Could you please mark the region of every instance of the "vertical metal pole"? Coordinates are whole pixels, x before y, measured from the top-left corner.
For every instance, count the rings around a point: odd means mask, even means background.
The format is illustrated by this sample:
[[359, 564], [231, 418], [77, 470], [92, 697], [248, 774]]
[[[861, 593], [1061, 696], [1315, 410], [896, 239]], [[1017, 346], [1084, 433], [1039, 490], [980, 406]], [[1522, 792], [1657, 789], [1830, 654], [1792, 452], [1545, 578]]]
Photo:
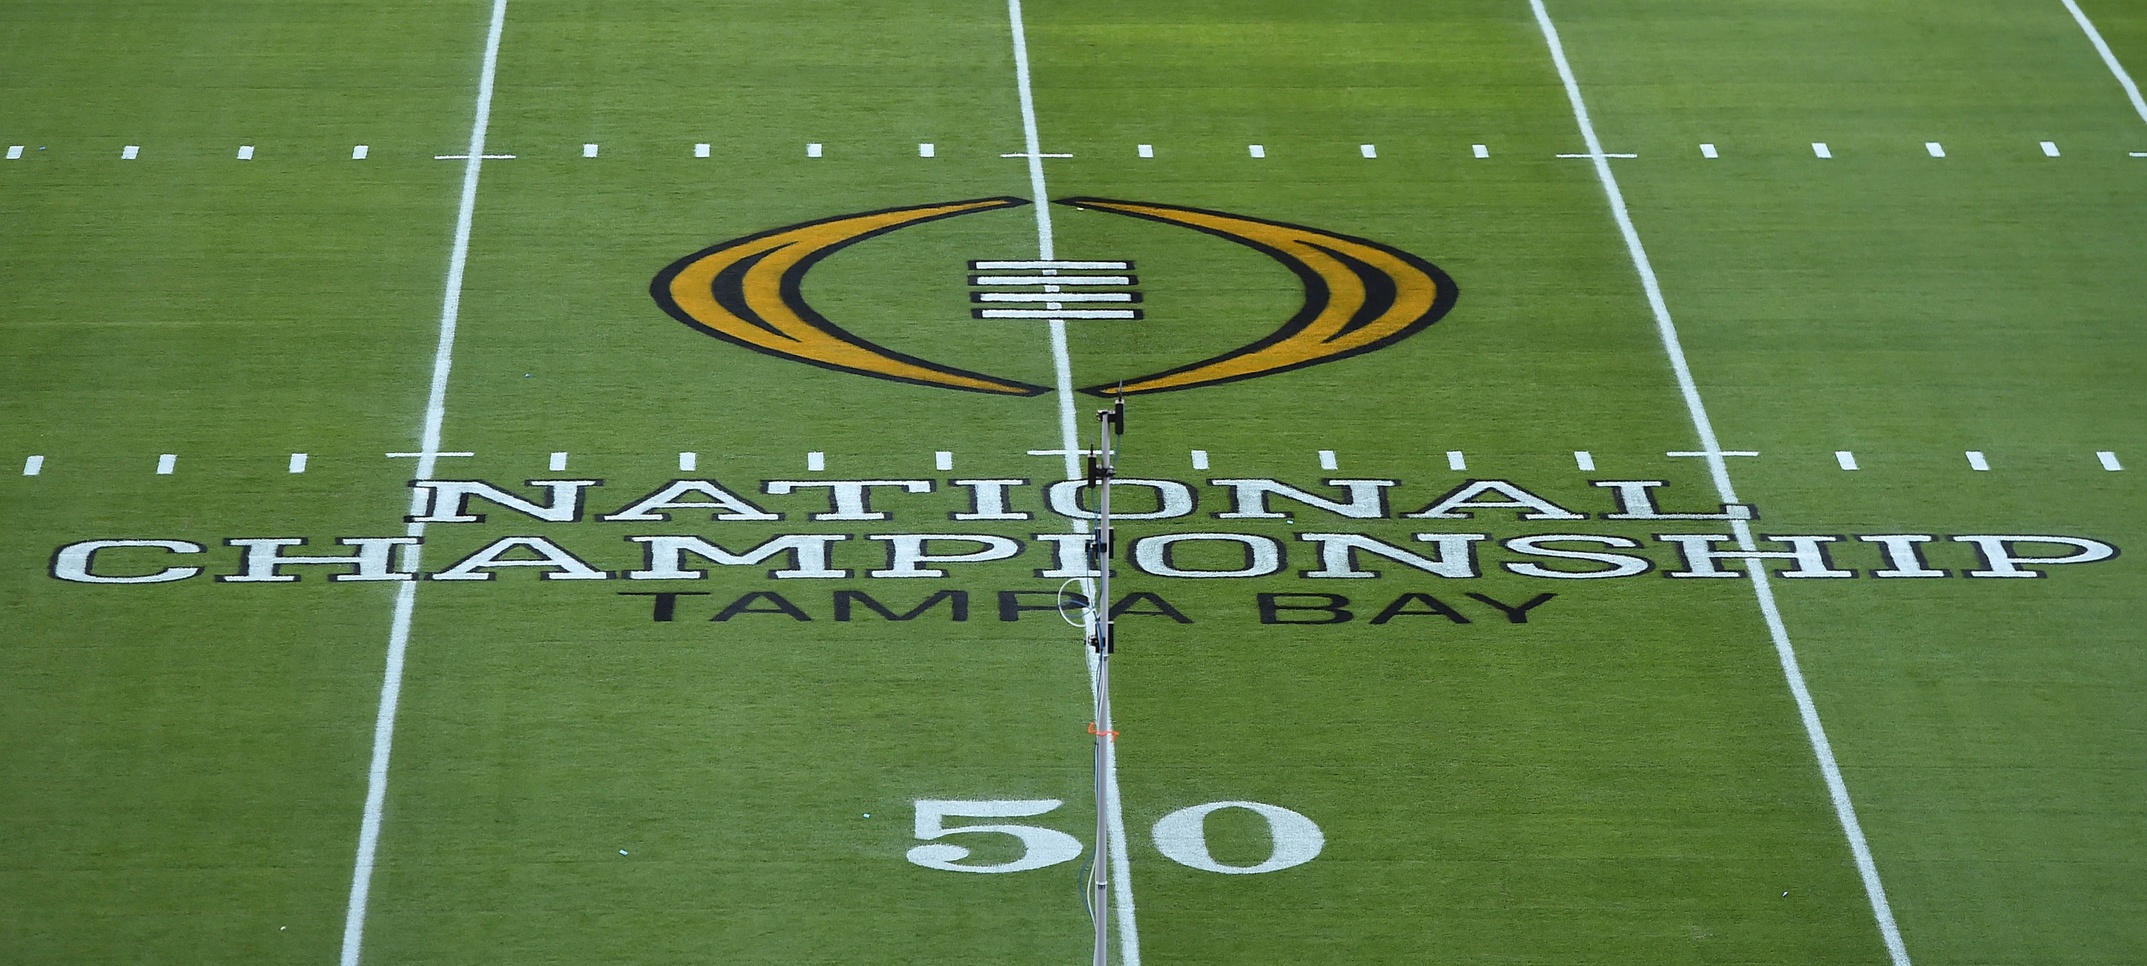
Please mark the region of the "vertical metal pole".
[[1107, 743], [1113, 740], [1110, 705], [1109, 664], [1113, 648], [1109, 590], [1112, 562], [1112, 527], [1110, 515], [1111, 482], [1115, 471], [1112, 461], [1112, 423], [1110, 411], [1098, 412], [1099, 436], [1096, 470], [1100, 492], [1098, 500], [1098, 524], [1092, 556], [1098, 571], [1098, 590], [1090, 605], [1092, 626], [1090, 643], [1098, 655], [1095, 720], [1095, 773], [1096, 844], [1093, 860], [1095, 935], [1094, 966], [1108, 966], [1109, 901], [1108, 878], [1110, 851], [1107, 790]]

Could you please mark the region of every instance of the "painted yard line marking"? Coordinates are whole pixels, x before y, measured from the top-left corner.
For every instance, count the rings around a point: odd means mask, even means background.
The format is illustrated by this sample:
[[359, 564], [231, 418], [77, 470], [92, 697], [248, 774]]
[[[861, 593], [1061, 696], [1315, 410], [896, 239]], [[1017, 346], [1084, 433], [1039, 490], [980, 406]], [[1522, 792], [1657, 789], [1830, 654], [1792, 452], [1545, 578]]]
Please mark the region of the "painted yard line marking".
[[[1752, 587], [1837, 816], [1849, 844], [1877, 924], [1893, 966], [1909, 966], [1909, 958], [1844, 779], [1840, 771], [1771, 588], [1771, 579], [1763, 563], [1755, 559], [1746, 562]], [[1594, 164], [1616, 223], [1640, 279], [1687, 410], [1706, 457], [1718, 496], [1725, 505], [1741, 505], [1730, 480], [1723, 452], [1692, 375], [1657, 278], [1628, 210], [1610, 164], [1599, 157]], [[1529, 0], [1577, 122], [1592, 153], [1602, 150], [1577, 82], [1543, 0]], [[1754, 551], [1757, 546], [1748, 519], [1728, 520], [1741, 550]]]
[[[414, 458], [422, 460], [427, 457], [439, 458], [456, 457], [474, 457], [474, 452], [464, 451], [433, 451], [429, 452], [390, 452], [383, 455], [390, 458]], [[429, 477], [418, 476], [413, 478], [424, 479]]]
[[948, 471], [953, 469], [953, 453], [949, 451], [935, 451], [935, 469], [942, 471]]
[[6, 157], [10, 160], [20, 159], [23, 155], [24, 149], [24, 145], [13, 145], [8, 148]]
[[159, 456], [155, 471], [157, 475], [173, 475], [177, 458], [176, 454], [163, 454]]
[[1153, 158], [1154, 154], [1154, 150], [1152, 144], [1137, 144], [1137, 156], [1141, 158]]
[[302, 474], [306, 471], [309, 459], [308, 454], [304, 453], [292, 453], [289, 458], [288, 467], [288, 474]]
[[2114, 451], [2098, 451], [2096, 455], [2101, 465], [2105, 470], [2115, 472], [2123, 469]]
[[[1129, 859], [1129, 840], [1126, 833], [1117, 771], [1116, 740], [1101, 742], [1106, 802], [1102, 803], [1109, 836], [1119, 847], [1109, 850], [1110, 875], [1119, 936], [1120, 966], [1140, 966], [1140, 952]], [[1039, 260], [1057, 259], [1030, 77], [1030, 70], [1021, 0], [1007, 0], [1019, 102], [1033, 202], [1030, 206], [1036, 221]], [[1083, 470], [1077, 453], [1080, 449], [1073, 397], [1073, 381], [1064, 320], [1054, 319], [1048, 322], [1066, 480], [1083, 478]], [[1098, 659], [1092, 648], [1083, 647], [1093, 696], [1097, 694]], [[1092, 581], [1082, 580], [1082, 590], [1092, 602], [1096, 596]], [[1075, 533], [1088, 533], [1086, 521], [1075, 520]], [[1084, 618], [1091, 622], [1097, 618], [1093, 605]]]
[[1070, 276], [978, 276], [971, 279], [970, 284], [974, 286], [1023, 286], [1046, 285], [1073, 286], [1128, 286], [1137, 284], [1137, 278], [1128, 275]]
[[2124, 90], [2133, 107], [2143, 123], [2147, 123], [2147, 98], [2143, 98], [2141, 91], [2116, 57], [2095, 26], [2073, 0], [2061, 0], [2082, 29], [2112, 74]]
[[1319, 464], [1322, 469], [1331, 471], [1339, 468], [1335, 450], [1319, 450], [1318, 455]]
[[[1560, 159], [1592, 159], [1595, 155], [1583, 153], [1567, 153], [1555, 155]], [[1602, 156], [1613, 159], [1634, 159], [1639, 156], [1634, 153], [1608, 153]]]
[[1666, 452], [1666, 457], [1687, 458], [1709, 458], [1711, 462], [1719, 462], [1719, 457], [1757, 457], [1761, 455], [1756, 451], [1726, 451], [1710, 449], [1703, 451], [1678, 451]]
[[1264, 158], [1266, 154], [1264, 145], [1260, 144], [1249, 144], [1248, 151], [1251, 158]]
[[1449, 469], [1453, 471], [1463, 471], [1467, 469], [1465, 457], [1463, 451], [1447, 451], [1446, 456]]
[[1027, 152], [1003, 153], [1001, 158], [1022, 158], [1034, 160], [1055, 158], [1062, 159], [1069, 159], [1075, 156], [1070, 153], [1044, 153], [1032, 150]]
[[1967, 461], [1972, 470], [1981, 472], [1989, 471], [1990, 467], [1984, 453], [1980, 451], [1966, 451], [1965, 456]]
[[123, 147], [122, 156], [122, 160], [133, 160], [137, 159], [139, 152], [139, 146], [135, 145], [128, 145]]
[[351, 156], [351, 160], [363, 160], [367, 158], [369, 153], [369, 146], [364, 144], [353, 145]]
[[[1077, 467], [1079, 458], [1091, 455], [1099, 455], [1099, 451], [1076, 448], [1071, 449], [1061, 448], [1055, 449], [1027, 450], [1027, 455], [1034, 456], [1067, 456], [1071, 454]], [[1070, 479], [1079, 477], [1067, 477]]]
[[1377, 153], [1375, 145], [1371, 144], [1362, 144], [1360, 147], [1360, 153], [1363, 158], [1372, 159], [1377, 157]]
[[551, 452], [548, 463], [548, 471], [553, 472], [564, 472], [567, 468], [569, 452]]
[[2129, 156], [2135, 158], [2147, 158], [2147, 152], [2131, 152]]
[[1835, 458], [1840, 469], [1846, 471], [1856, 471], [1860, 468], [1852, 451], [1835, 451]]
[[2047, 157], [2060, 157], [2060, 152], [2057, 145], [2051, 141], [2046, 140], [2040, 142], [2040, 147], [2043, 154]]
[[711, 156], [711, 144], [703, 142], [694, 144], [694, 157], [699, 158], [707, 158]]
[[934, 143], [928, 142], [920, 142], [918, 145], [918, 155], [922, 158], [933, 158], [936, 154], [936, 147]]
[[1033, 293], [1005, 292], [984, 292], [973, 295], [976, 302], [1025, 303], [1108, 302], [1131, 303], [1135, 298], [1135, 293], [1119, 292], [1055, 292]]
[[28, 477], [40, 475], [44, 463], [45, 457], [41, 455], [31, 455], [26, 458], [21, 475]]
[[811, 142], [806, 145], [806, 154], [808, 158], [818, 158], [822, 157], [823, 151], [823, 147], [822, 143], [816, 142]]
[[[472, 156], [468, 154], [455, 154], [451, 155], [435, 155], [434, 160], [469, 160]], [[508, 160], [515, 159], [516, 155], [508, 154], [486, 154], [479, 157], [483, 160]]]
[[1573, 455], [1577, 468], [1583, 472], [1593, 472], [1597, 469], [1591, 452], [1587, 451], [1574, 451]]
[[1480, 159], [1486, 159], [1490, 157], [1488, 146], [1484, 144], [1474, 144], [1472, 147], [1473, 157]]
[[1831, 159], [1832, 155], [1829, 145], [1823, 142], [1813, 142], [1811, 146], [1816, 157], [1822, 159]]
[[599, 143], [584, 143], [582, 147], [582, 157], [587, 158], [595, 158], [599, 156]]
[[1196, 449], [1190, 451], [1190, 460], [1192, 468], [1199, 471], [1206, 471], [1209, 467], [1209, 456], [1207, 451]]
[[1709, 159], [1714, 159], [1718, 158], [1718, 152], [1715, 144], [1711, 143], [1702, 143], [1698, 146], [1703, 157]]
[[697, 472], [697, 452], [683, 451], [678, 454], [678, 467], [681, 472]]
[[241, 145], [237, 152], [237, 160], [253, 160], [255, 151], [254, 146], [250, 145]]
[[820, 451], [812, 451], [807, 453], [807, 471], [818, 472], [825, 471], [825, 453]]
[[1947, 156], [1940, 142], [1933, 141], [1925, 143], [1925, 147], [1930, 157], [1935, 158], [1943, 158]]
[[[446, 271], [440, 321], [414, 479], [432, 479], [439, 455], [449, 377], [477, 193], [482, 165], [507, 0], [493, 0], [464, 170], [449, 263]], [[419, 581], [400, 581], [391, 618], [368, 771], [367, 788], [340, 953], [340, 966], [359, 966], [372, 877], [382, 826], [396, 716]], [[413, 572], [420, 568], [421, 546], [413, 545], [405, 549], [404, 564]], [[422, 514], [426, 498], [423, 489], [412, 488], [410, 515]], [[423, 523], [407, 523], [407, 536], [423, 537]]]

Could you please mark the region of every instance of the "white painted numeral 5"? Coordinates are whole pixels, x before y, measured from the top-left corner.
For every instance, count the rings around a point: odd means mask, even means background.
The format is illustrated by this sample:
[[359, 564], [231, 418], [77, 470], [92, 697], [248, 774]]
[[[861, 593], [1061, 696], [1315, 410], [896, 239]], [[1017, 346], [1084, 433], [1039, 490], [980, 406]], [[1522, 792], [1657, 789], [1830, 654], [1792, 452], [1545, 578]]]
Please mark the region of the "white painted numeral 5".
[[941, 824], [945, 818], [1003, 818], [1037, 816], [1053, 811], [1064, 803], [1054, 800], [916, 800], [915, 838], [929, 842], [950, 835], [970, 833], [1000, 833], [1013, 836], [1024, 845], [1024, 853], [1010, 862], [993, 865], [969, 865], [957, 864], [972, 853], [969, 848], [949, 843], [924, 844], [911, 848], [906, 855], [909, 862], [927, 868], [950, 871], [982, 873], [1008, 873], [1038, 869], [1074, 860], [1084, 852], [1084, 845], [1072, 836], [1056, 830], [1025, 825], [982, 824], [948, 827]]

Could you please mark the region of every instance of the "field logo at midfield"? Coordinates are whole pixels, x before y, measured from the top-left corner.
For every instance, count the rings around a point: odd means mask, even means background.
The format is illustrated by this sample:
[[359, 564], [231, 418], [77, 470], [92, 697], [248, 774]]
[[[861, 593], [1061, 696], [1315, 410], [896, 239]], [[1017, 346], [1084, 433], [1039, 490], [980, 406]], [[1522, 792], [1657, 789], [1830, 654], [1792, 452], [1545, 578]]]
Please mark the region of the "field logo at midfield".
[[[1446, 273], [1412, 254], [1372, 241], [1301, 226], [1182, 206], [1081, 197], [1056, 203], [1192, 228], [1241, 244], [1274, 258], [1300, 278], [1305, 296], [1302, 308], [1267, 337], [1232, 351], [1165, 371], [1112, 380], [1082, 390], [1095, 395], [1152, 393], [1199, 387], [1285, 372], [1387, 347], [1440, 320], [1453, 306], [1458, 290]], [[1028, 204], [1023, 198], [997, 197], [850, 214], [781, 228], [721, 243], [675, 262], [656, 275], [650, 290], [659, 307], [692, 328], [753, 350], [840, 371], [910, 383], [1002, 395], [1036, 396], [1050, 388], [943, 365], [875, 344], [848, 331], [818, 313], [801, 298], [802, 278], [822, 258], [851, 244], [915, 224]]]

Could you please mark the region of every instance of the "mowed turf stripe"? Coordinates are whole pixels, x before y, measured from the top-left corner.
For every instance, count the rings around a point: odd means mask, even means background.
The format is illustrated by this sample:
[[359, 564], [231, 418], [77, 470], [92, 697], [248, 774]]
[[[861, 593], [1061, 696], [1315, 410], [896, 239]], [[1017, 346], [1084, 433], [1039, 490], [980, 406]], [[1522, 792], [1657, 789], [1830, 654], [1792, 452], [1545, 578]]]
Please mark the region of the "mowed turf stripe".
[[[1657, 278], [1629, 214], [1557, 32], [1542, 0], [1529, 1], [1561, 80], [1634, 267], [1640, 277], [1665, 351], [1669, 358], [1718, 495], [1726, 506], [1740, 503], [1728, 474], [1723, 452], [1690, 369]], [[1818, 759], [1836, 814], [1849, 843], [1875, 918], [1893, 966], [1909, 966], [1908, 955], [1848, 790], [1803, 675], [1747, 519], [1731, 519], [1730, 523], [1740, 549], [1753, 554], [1746, 562], [1753, 589], [1813, 751]]]
[[[444, 293], [415, 479], [431, 479], [436, 469], [475, 202], [485, 154], [484, 150], [507, 0], [494, 0], [488, 29]], [[374, 731], [366, 794], [347, 908], [340, 958], [341, 966], [356, 966], [360, 962], [366, 915], [382, 824], [395, 723], [418, 584], [415, 577], [397, 587]], [[426, 491], [413, 489], [410, 516], [417, 517], [425, 511]], [[421, 544], [407, 547], [407, 565], [413, 572], [420, 569]], [[406, 535], [421, 539], [426, 525], [416, 522], [407, 524]]]
[[[1141, 963], [1126, 834], [1117, 771], [1114, 737], [1109, 720], [1100, 720], [1092, 726], [1107, 732], [1099, 741], [1106, 801], [1096, 803], [1105, 813], [1113, 848], [1100, 841], [1093, 844], [1096, 861], [1109, 860], [1119, 933], [1121, 966], [1137, 966]], [[1020, 0], [1007, 0], [1027, 164], [1032, 189], [1040, 262], [1057, 259], [1042, 151], [1032, 92], [1026, 34]], [[1074, 386], [1064, 318], [1048, 320], [1065, 476], [1068, 480], [1081, 477], [1079, 437], [1073, 396]], [[1100, 659], [1093, 648], [1085, 648], [1092, 697], [1099, 696]], [[1085, 599], [1098, 601], [1093, 581], [1083, 578], [1080, 583]], [[1084, 613], [1090, 634], [1100, 618], [1093, 603]], [[1090, 529], [1085, 521], [1074, 520], [1074, 531], [1085, 535]]]

